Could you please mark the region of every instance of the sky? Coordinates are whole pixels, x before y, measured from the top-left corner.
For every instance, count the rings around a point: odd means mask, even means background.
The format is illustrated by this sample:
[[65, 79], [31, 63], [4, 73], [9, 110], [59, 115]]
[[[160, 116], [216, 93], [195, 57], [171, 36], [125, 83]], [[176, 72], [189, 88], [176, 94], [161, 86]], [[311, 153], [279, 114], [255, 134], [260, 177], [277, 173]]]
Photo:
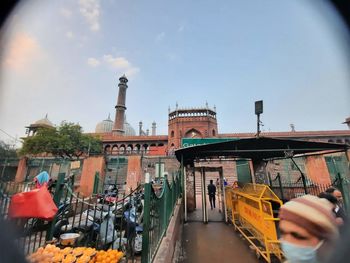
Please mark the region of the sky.
[[128, 122], [138, 131], [138, 121], [143, 121], [144, 129], [151, 128], [151, 122], [157, 121], [157, 134], [167, 134], [167, 120], [168, 108], [174, 110], [177, 102], [180, 108], [203, 107], [208, 103], [210, 108], [216, 106], [219, 133], [252, 132], [256, 131], [256, 117], [254, 113], [254, 100], [264, 100], [264, 112], [261, 117], [264, 131], [290, 131], [290, 124], [294, 124], [296, 130], [332, 130], [347, 129], [342, 123], [350, 114], [350, 53], [349, 38], [343, 25], [332, 8], [322, 1], [301, 0], [289, 1], [270, 0], [230, 1], [193, 1], [179, 0], [175, 1], [69, 0], [55, 1], [33, 0], [26, 1], [15, 10], [1, 33], [0, 112], [0, 140], [8, 141], [25, 136], [25, 127], [48, 114], [49, 120], [57, 125], [63, 120], [80, 124], [85, 132], [93, 132], [97, 123], [107, 118], [108, 114], [114, 119], [119, 77], [125, 74], [129, 80], [126, 101]]

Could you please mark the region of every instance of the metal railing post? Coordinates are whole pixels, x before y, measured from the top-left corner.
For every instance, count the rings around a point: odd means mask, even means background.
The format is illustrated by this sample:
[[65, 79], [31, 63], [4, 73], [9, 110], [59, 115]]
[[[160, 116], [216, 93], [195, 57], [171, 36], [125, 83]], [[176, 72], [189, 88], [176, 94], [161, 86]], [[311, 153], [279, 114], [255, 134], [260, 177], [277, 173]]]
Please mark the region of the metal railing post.
[[[55, 188], [54, 197], [53, 195], [53, 200], [58, 208], [62, 196], [63, 190], [64, 185], [65, 173], [59, 173], [58, 176], [57, 182]], [[57, 216], [54, 217], [54, 218], [49, 224], [48, 230], [46, 234], [46, 241], [51, 240], [52, 240], [53, 236], [54, 227], [56, 223], [57, 219]]]
[[167, 196], [169, 192], [168, 189], [168, 181], [166, 176], [163, 185], [164, 189], [163, 196], [163, 214], [163, 222], [162, 231], [164, 231], [164, 236], [166, 235], [167, 221], [168, 220], [167, 215], [167, 206], [168, 196]]
[[282, 187], [281, 177], [279, 173], [278, 172], [277, 177], [278, 181], [281, 194], [281, 199], [284, 200], [283, 185]]
[[299, 167], [293, 158], [290, 158], [299, 171], [300, 172], [303, 184], [303, 186], [305, 194], [308, 194], [307, 186], [306, 184], [306, 180], [305, 176], [303, 172]]
[[344, 208], [347, 214], [349, 214], [350, 207], [349, 207], [350, 205], [347, 197], [348, 193], [346, 189], [345, 182], [346, 184], [346, 179], [342, 178], [341, 174], [338, 172], [336, 175], [336, 179], [339, 183], [338, 184], [338, 188], [339, 190], [342, 194], [343, 198], [343, 202]]
[[96, 172], [95, 175], [93, 189], [93, 193], [96, 194], [98, 193], [99, 181], [99, 172]]
[[144, 210], [143, 227], [142, 248], [141, 262], [144, 263], [149, 263], [150, 261], [150, 253], [149, 248], [150, 250], [149, 241], [150, 221], [150, 213], [151, 193], [151, 184], [147, 181], [144, 186]]

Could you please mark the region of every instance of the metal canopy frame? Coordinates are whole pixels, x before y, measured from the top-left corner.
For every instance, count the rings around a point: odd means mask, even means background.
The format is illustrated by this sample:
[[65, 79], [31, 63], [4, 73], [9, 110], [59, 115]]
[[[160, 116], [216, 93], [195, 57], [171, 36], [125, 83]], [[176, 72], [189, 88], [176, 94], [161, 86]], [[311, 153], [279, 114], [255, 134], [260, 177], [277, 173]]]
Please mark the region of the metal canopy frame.
[[[199, 159], [216, 158], [220, 159], [230, 157], [242, 159], [249, 159], [254, 162], [265, 161], [276, 159], [291, 159], [301, 173], [303, 181], [305, 180], [304, 176], [298, 165], [294, 162], [293, 157], [299, 157], [309, 155], [322, 154], [340, 152], [345, 152], [350, 149], [350, 146], [343, 144], [339, 144], [294, 140], [278, 139], [265, 137], [242, 139], [203, 145], [199, 145], [180, 149], [175, 151], [176, 158], [181, 162], [181, 169], [183, 172], [183, 177], [185, 209], [185, 221], [187, 221], [187, 211], [186, 174], [185, 166], [189, 165], [194, 167], [194, 162]], [[206, 222], [206, 217], [204, 214], [203, 218]]]
[[224, 157], [230, 156], [230, 157], [250, 159], [254, 161], [265, 160], [269, 160], [279, 158], [290, 158], [296, 156], [296, 155], [301, 156], [305, 154], [318, 153], [324, 151], [341, 152], [349, 150], [350, 146], [343, 144], [338, 144], [318, 142], [295, 140], [279, 139], [264, 137], [257, 138], [252, 138], [242, 139], [196, 146], [180, 149], [175, 151], [175, 155], [179, 161], [182, 159], [184, 164], [193, 164], [194, 160], [199, 158]]

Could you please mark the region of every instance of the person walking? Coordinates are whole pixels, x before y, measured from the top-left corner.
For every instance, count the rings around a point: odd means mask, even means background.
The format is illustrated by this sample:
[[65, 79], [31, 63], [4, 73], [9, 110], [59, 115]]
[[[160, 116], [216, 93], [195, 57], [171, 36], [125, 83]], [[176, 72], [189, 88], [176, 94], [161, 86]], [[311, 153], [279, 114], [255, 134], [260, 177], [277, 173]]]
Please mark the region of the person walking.
[[215, 209], [215, 199], [216, 191], [216, 187], [213, 183], [213, 180], [210, 180], [210, 184], [208, 186], [208, 191], [209, 199], [211, 207], [211, 211], [212, 210], [214, 206]]

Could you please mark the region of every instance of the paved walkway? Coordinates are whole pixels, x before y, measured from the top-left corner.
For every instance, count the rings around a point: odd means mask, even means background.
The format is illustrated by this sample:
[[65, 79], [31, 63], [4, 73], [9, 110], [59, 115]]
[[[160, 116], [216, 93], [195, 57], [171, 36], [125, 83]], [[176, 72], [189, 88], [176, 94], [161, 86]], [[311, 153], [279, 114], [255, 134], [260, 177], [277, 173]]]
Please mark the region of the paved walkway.
[[[201, 195], [196, 195], [197, 209], [193, 212], [188, 214], [188, 220], [189, 222], [184, 225], [183, 238], [183, 256], [184, 258], [182, 263], [236, 263], [254, 263], [259, 262], [252, 251], [249, 248], [247, 242], [243, 241], [234, 230], [233, 226], [225, 224], [223, 221], [224, 214], [218, 209], [218, 202], [215, 210], [208, 209], [208, 215], [209, 223], [205, 225], [202, 221], [202, 212]], [[207, 200], [209, 206], [209, 200]]]
[[227, 263], [257, 263], [258, 261], [253, 253], [245, 242], [239, 238], [231, 225], [227, 225], [222, 222], [210, 222], [206, 224], [199, 222], [192, 222], [184, 225], [183, 241], [184, 257], [182, 263], [210, 263], [214, 262]]

